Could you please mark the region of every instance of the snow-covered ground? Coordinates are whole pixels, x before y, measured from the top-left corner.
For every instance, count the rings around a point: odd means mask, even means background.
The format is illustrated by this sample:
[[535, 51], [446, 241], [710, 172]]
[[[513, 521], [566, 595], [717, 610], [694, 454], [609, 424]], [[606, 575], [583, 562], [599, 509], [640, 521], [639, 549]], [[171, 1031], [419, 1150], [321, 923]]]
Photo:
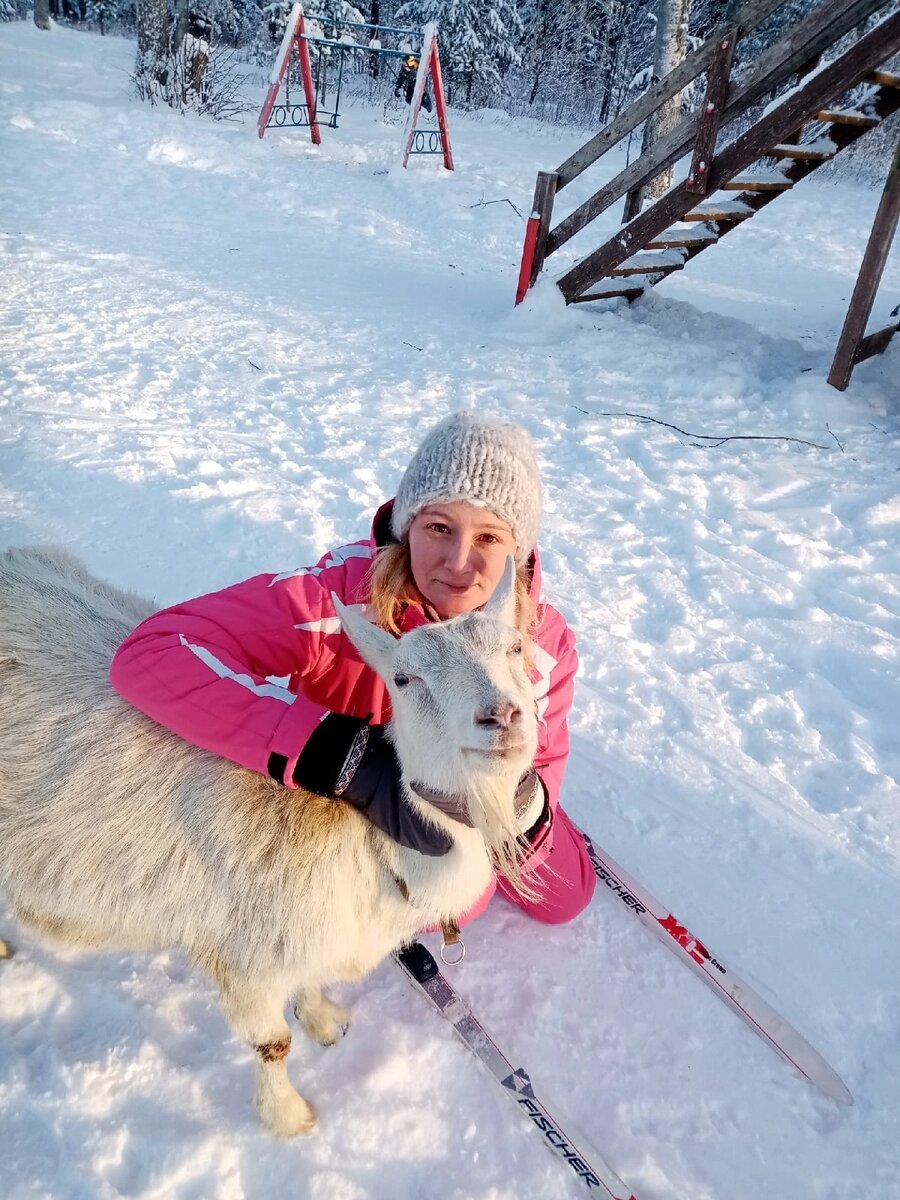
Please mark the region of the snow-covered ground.
[[[548, 499], [543, 545], [548, 594], [576, 626], [582, 659], [564, 804], [578, 821], [807, 1035], [846, 1080], [857, 1102], [847, 1110], [814, 1093], [605, 894], [571, 927], [538, 928], [500, 900], [467, 931], [468, 957], [452, 978], [560, 1119], [599, 1147], [642, 1200], [895, 1200], [900, 1193], [900, 751], [898, 745], [900, 618], [900, 345], [859, 368], [844, 395], [823, 382], [879, 194], [851, 182], [808, 180], [640, 304], [566, 310], [549, 279], [512, 311], [521, 235], [537, 169], [556, 166], [584, 137], [488, 114], [453, 117], [455, 175], [431, 158], [397, 166], [401, 127], [359, 108], [315, 151], [301, 134], [256, 136], [253, 119], [228, 127], [141, 106], [129, 98], [130, 43], [19, 23], [0, 26], [0, 187], [2, 298], [0, 531], [3, 543], [63, 542], [106, 578], [169, 603], [254, 573], [309, 563], [330, 545], [362, 535], [428, 423], [463, 405], [506, 413], [533, 432], [545, 470]], [[252, 1054], [229, 1034], [210, 983], [177, 955], [57, 955], [23, 935], [0, 908], [0, 928], [20, 949], [0, 970], [0, 1194], [7, 1200], [135, 1197], [186, 1200], [549, 1200], [578, 1195], [578, 1185], [391, 963], [342, 995], [355, 1012], [349, 1037], [329, 1051], [295, 1038], [290, 1072], [321, 1115], [312, 1137], [281, 1145], [260, 1129], [251, 1105]], [[900, 261], [894, 251], [871, 322], [874, 328], [900, 300]], [[729, 441], [717, 447], [620, 413], [641, 414], [695, 433], [805, 439]], [[562, 212], [598, 185], [589, 173], [559, 199]]]

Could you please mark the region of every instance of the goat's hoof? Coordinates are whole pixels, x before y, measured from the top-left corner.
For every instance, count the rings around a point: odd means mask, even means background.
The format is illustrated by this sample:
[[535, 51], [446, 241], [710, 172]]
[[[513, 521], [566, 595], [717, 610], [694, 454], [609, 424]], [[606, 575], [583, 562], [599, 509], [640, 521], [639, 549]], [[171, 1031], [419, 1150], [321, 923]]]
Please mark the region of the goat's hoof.
[[349, 1020], [344, 1022], [335, 1022], [333, 1031], [330, 1032], [328, 1037], [316, 1039], [321, 1046], [330, 1046], [335, 1044], [345, 1036], [349, 1028]]
[[307, 1035], [314, 1041], [323, 1046], [333, 1045], [340, 1041], [349, 1029], [350, 1021], [350, 1012], [326, 996], [322, 996], [315, 1004], [298, 1004], [295, 1008], [295, 1014], [302, 1024]]
[[13, 947], [0, 938], [0, 959], [11, 958], [14, 953]]
[[317, 1120], [315, 1111], [311, 1105], [296, 1092], [291, 1092], [281, 1095], [276, 1103], [270, 1100], [259, 1105], [260, 1117], [268, 1129], [276, 1136], [282, 1138], [290, 1138], [309, 1133], [315, 1126]]

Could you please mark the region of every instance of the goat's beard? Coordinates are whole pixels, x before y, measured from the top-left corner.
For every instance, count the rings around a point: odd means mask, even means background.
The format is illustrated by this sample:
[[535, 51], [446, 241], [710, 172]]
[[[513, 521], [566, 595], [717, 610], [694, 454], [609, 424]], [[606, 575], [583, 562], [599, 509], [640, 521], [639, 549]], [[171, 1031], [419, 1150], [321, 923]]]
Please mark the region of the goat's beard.
[[533, 884], [529, 882], [522, 867], [522, 855], [527, 846], [519, 831], [514, 811], [514, 798], [517, 776], [513, 777], [484, 775], [471, 783], [467, 791], [472, 826], [482, 835], [495, 869], [526, 900], [535, 901], [540, 898]]

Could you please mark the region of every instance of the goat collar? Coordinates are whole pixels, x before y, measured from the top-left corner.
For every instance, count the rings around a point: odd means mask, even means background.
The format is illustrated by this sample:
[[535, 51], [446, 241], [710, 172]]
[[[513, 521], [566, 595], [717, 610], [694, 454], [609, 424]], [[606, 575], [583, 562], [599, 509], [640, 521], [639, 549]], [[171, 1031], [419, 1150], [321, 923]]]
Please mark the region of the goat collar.
[[409, 786], [417, 795], [440, 811], [447, 817], [471, 828], [475, 827], [469, 813], [469, 803], [465, 797], [450, 795], [433, 790], [421, 782], [413, 781]]

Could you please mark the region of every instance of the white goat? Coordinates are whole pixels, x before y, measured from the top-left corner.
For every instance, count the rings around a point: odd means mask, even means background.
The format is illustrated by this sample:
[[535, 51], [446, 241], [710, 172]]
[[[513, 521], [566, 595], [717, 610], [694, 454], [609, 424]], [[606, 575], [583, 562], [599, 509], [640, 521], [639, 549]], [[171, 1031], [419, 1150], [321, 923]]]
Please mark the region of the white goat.
[[[392, 728], [410, 804], [453, 839], [444, 857], [427, 857], [397, 845], [348, 805], [283, 787], [184, 742], [122, 701], [107, 682], [109, 660], [127, 633], [153, 610], [149, 604], [97, 580], [63, 550], [26, 548], [0, 554], [0, 887], [22, 924], [71, 945], [132, 950], [179, 947], [215, 978], [228, 1021], [258, 1052], [256, 1105], [266, 1126], [283, 1137], [310, 1130], [316, 1120], [312, 1108], [288, 1083], [285, 1060], [291, 1043], [284, 1009], [289, 998], [308, 1035], [325, 1044], [336, 1041], [347, 1027], [348, 1013], [321, 993], [323, 985], [359, 978], [424, 927], [459, 917], [481, 894], [498, 868], [517, 884], [515, 784], [532, 761], [536, 744], [533, 694], [524, 668], [521, 636], [502, 619], [514, 602], [512, 563], [485, 610], [412, 631], [397, 640], [334, 600], [346, 635], [388, 685], [394, 711]], [[451, 818], [412, 790], [412, 782], [427, 794], [457, 797], [472, 824]]]

